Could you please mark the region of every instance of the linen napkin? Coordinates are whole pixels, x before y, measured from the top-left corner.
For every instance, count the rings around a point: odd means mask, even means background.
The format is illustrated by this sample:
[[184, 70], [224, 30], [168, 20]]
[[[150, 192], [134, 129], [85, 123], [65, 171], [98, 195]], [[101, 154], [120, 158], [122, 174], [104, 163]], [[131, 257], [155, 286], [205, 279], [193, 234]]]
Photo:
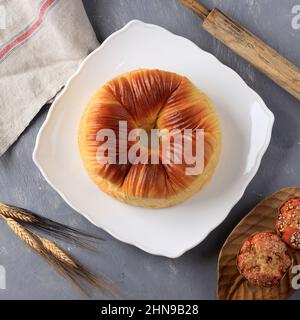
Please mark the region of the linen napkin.
[[75, 71], [82, 60], [99, 45], [94, 32], [90, 24], [81, 0], [0, 0], [0, 138], [0, 156], [9, 148], [28, 125], [43, 105], [53, 98]]

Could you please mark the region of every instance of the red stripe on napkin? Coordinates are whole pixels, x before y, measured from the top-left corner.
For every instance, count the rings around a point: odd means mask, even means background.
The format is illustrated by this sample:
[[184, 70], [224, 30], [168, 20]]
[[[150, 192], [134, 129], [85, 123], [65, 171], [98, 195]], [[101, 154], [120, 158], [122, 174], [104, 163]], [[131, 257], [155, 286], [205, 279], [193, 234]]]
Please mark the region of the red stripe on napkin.
[[0, 50], [0, 61], [2, 60], [10, 54], [16, 47], [25, 42], [40, 28], [44, 20], [46, 14], [49, 8], [54, 4], [56, 0], [45, 0], [40, 8], [39, 13], [36, 20], [31, 24], [31, 26], [4, 47]]

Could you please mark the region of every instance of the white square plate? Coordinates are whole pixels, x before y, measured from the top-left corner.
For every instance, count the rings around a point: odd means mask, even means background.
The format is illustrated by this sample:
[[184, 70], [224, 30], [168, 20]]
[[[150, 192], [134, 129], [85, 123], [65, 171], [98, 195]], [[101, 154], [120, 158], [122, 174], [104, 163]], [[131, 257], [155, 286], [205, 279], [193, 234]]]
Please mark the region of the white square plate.
[[[274, 117], [262, 100], [235, 72], [218, 61], [215, 57], [201, 49], [187, 39], [177, 36], [160, 27], [133, 20], [122, 29], [111, 36], [96, 50], [86, 58], [75, 75], [70, 80], [63, 91], [53, 104], [46, 120], [39, 133], [33, 155], [33, 159], [45, 178], [70, 206], [83, 215], [97, 226], [105, 230], [118, 239], [136, 246], [150, 253], [175, 258], [197, 245], [215, 228], [224, 220], [232, 208], [242, 196], [247, 186], [257, 172], [263, 155], [269, 145]], [[194, 198], [181, 205], [165, 209], [148, 209], [129, 206], [121, 203], [101, 192], [89, 178], [80, 159], [77, 143], [77, 134], [81, 116], [90, 98], [99, 87], [116, 76], [139, 68], [158, 69], [175, 72], [186, 76], [212, 99], [217, 108], [221, 118], [223, 138], [223, 148], [220, 162], [214, 177], [207, 187]]]

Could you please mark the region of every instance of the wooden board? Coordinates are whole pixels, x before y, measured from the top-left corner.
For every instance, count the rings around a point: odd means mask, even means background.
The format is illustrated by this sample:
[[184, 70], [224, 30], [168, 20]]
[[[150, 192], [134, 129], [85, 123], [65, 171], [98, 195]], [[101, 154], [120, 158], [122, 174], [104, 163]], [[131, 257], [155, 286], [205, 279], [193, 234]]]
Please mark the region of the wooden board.
[[[287, 299], [294, 291], [291, 285], [292, 279], [295, 275], [291, 268], [288, 274], [280, 281], [279, 285], [272, 288], [262, 288], [251, 285], [239, 273], [236, 262], [237, 255], [243, 242], [253, 233], [271, 230], [275, 231], [275, 224], [278, 213], [278, 208], [287, 200], [294, 197], [300, 197], [300, 188], [295, 187], [283, 189], [273, 194], [258, 204], [234, 229], [225, 242], [219, 254], [218, 267], [218, 287], [217, 291], [218, 299], [223, 300], [272, 300]], [[293, 265], [300, 265], [300, 251], [288, 250], [293, 259]]]

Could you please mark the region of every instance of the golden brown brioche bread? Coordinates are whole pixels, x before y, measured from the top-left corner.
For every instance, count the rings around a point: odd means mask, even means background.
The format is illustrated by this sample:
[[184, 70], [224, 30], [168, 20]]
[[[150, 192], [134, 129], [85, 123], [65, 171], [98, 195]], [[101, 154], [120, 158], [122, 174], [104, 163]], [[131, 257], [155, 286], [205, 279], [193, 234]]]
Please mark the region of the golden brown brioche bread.
[[[219, 159], [221, 146], [221, 130], [217, 113], [210, 99], [190, 82], [187, 78], [174, 73], [157, 70], [146, 70], [142, 69], [124, 74], [108, 82], [97, 91], [88, 104], [81, 121], [79, 132], [79, 149], [85, 167], [90, 177], [103, 191], [122, 202], [132, 205], [146, 207], [159, 208], [173, 206], [186, 200], [198, 192], [212, 177]], [[131, 130], [141, 128], [148, 131], [153, 128], [167, 130], [204, 129], [204, 170], [198, 175], [186, 175], [186, 168], [191, 166], [184, 162], [180, 164], [170, 163], [164, 164], [160, 156], [157, 164], [146, 163], [130, 164], [132, 163], [121, 164], [118, 160], [121, 153], [126, 153], [133, 144], [129, 142], [126, 150], [116, 149], [117, 163], [113, 164], [101, 164], [97, 157], [97, 150], [104, 142], [97, 139], [98, 132], [102, 129], [112, 129], [115, 133], [118, 141], [124, 139]], [[119, 121], [127, 121], [127, 132], [119, 134]], [[194, 149], [197, 142], [193, 134], [192, 143]], [[175, 149], [175, 142], [171, 139], [171, 148]], [[152, 152], [150, 147], [147, 152]]]

